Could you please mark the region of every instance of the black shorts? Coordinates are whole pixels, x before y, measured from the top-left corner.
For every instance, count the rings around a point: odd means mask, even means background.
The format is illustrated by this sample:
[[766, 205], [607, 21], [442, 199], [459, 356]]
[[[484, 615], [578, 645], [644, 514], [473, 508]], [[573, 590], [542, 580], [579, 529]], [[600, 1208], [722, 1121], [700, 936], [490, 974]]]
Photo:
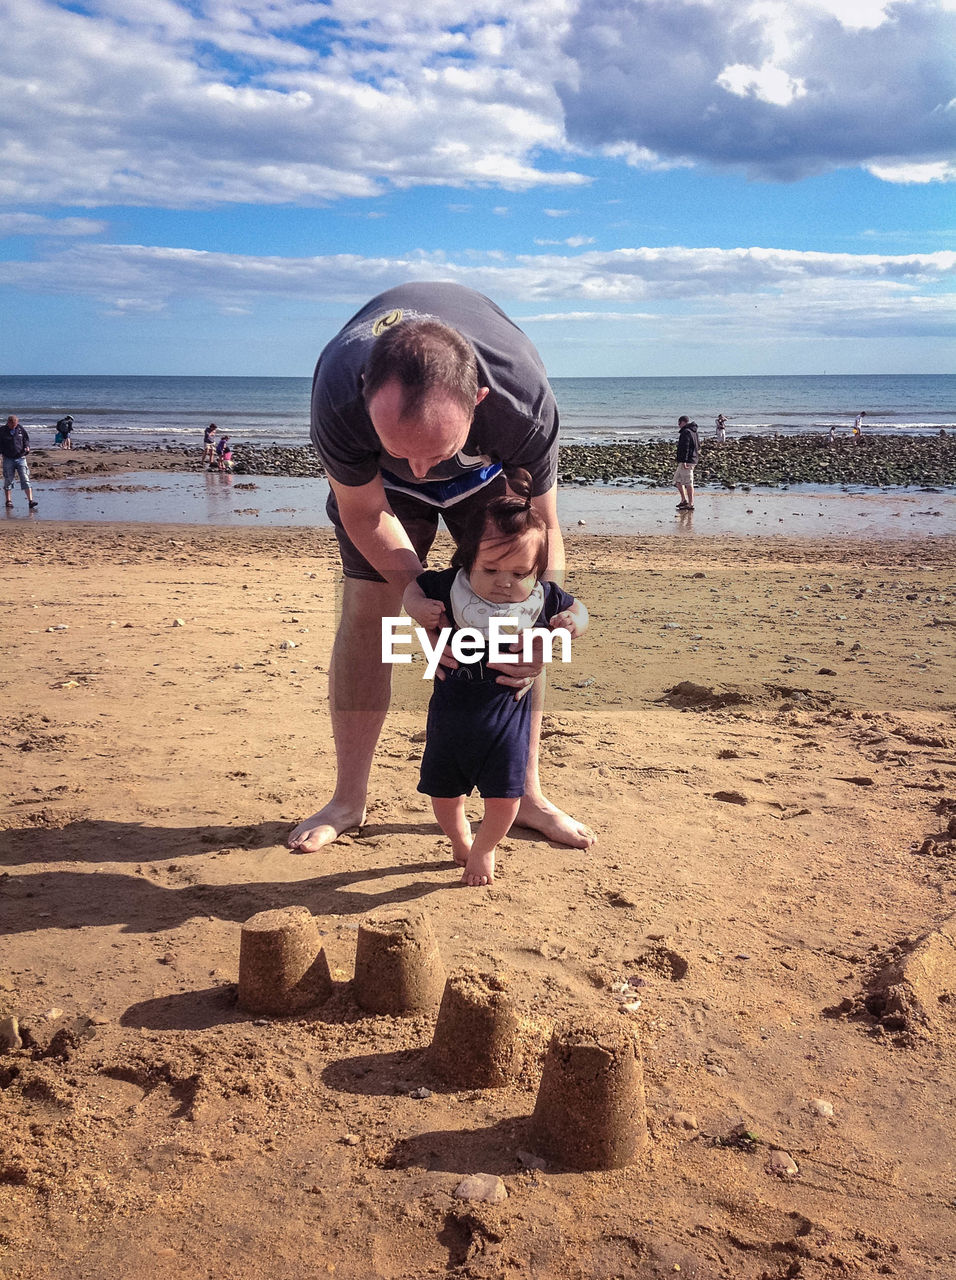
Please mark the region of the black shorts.
[[525, 794], [525, 778], [530, 747], [531, 707], [530, 693], [519, 701], [514, 700], [517, 691], [490, 680], [470, 681], [461, 674], [436, 682], [430, 701], [418, 791], [429, 796], [447, 798], [470, 794], [475, 787], [483, 798], [519, 798]]
[[[422, 564], [426, 565], [428, 553], [437, 533], [440, 515], [457, 544], [475, 512], [485, 509], [490, 502], [507, 491], [504, 474], [500, 474], [488, 484], [449, 507], [439, 508], [398, 491], [386, 489], [386, 494], [390, 507], [406, 532]], [[349, 578], [380, 582], [386, 581], [361, 554], [349, 537], [343, 526], [334, 492], [330, 489], [327, 505], [327, 512], [333, 525], [339, 546], [344, 575]]]

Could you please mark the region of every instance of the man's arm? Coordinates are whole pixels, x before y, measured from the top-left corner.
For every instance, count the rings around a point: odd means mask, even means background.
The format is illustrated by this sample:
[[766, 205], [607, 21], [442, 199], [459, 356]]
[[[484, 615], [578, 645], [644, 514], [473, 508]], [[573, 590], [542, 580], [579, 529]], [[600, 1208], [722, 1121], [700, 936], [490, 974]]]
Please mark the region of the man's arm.
[[564, 542], [557, 511], [557, 483], [543, 494], [532, 498], [531, 505], [544, 519], [547, 525], [548, 539], [548, 569], [544, 577], [561, 585], [563, 581], [566, 562]]
[[[561, 585], [564, 577], [565, 563], [565, 550], [557, 512], [557, 484], [543, 494], [530, 499], [532, 506], [544, 519], [548, 528], [548, 568], [544, 577]], [[544, 667], [543, 658], [537, 658], [529, 663], [488, 664], [489, 668], [501, 671], [502, 675], [497, 678], [497, 683], [522, 689], [526, 680], [535, 678]]]
[[423, 568], [402, 525], [392, 511], [380, 475], [362, 486], [347, 486], [330, 479], [329, 483], [335, 496], [343, 525], [349, 537], [362, 554], [387, 581], [404, 587], [421, 573]]

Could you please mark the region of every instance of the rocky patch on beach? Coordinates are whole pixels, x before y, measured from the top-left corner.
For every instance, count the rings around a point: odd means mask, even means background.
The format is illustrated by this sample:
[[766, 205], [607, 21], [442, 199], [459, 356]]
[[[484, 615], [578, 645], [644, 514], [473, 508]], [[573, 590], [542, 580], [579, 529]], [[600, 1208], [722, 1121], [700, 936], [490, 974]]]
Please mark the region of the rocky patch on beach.
[[[784, 437], [746, 436], [721, 444], [702, 440], [701, 455], [695, 470], [695, 483], [730, 488], [752, 485], [782, 487], [794, 484], [848, 485], [878, 487], [956, 485], [956, 438], [867, 436], [859, 442], [845, 439], [830, 446], [823, 435]], [[599, 446], [568, 445], [560, 450], [559, 479], [562, 484], [632, 484], [671, 485], [675, 463], [674, 443], [660, 441]]]
[[[824, 435], [806, 435], [785, 437], [745, 436], [719, 444], [705, 438], [695, 474], [697, 484], [730, 489], [752, 486], [785, 487], [796, 484], [838, 485], [889, 488], [904, 486], [956, 486], [956, 436], [919, 437], [867, 436], [860, 441], [839, 440], [831, 446]], [[564, 485], [591, 484], [671, 486], [675, 460], [674, 440], [602, 445], [564, 445], [559, 451], [559, 482]], [[87, 445], [69, 452], [35, 450], [30, 459], [34, 477], [41, 480], [133, 470], [202, 470], [202, 451], [200, 447], [160, 446], [149, 449], [105, 450]], [[240, 443], [233, 450], [233, 473], [244, 475], [291, 477], [320, 477], [326, 473], [313, 447], [258, 446]]]

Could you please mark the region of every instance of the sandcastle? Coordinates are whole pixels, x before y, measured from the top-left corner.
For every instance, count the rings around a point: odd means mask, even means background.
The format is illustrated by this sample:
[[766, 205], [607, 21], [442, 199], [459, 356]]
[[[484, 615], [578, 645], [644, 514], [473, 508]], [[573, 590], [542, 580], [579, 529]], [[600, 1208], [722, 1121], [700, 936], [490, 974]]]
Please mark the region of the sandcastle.
[[[499, 1088], [514, 1081], [525, 1062], [524, 1042], [527, 1020], [518, 1015], [507, 976], [460, 969], [446, 979], [437, 944], [424, 912], [416, 907], [380, 909], [365, 916], [358, 929], [353, 994], [360, 1007], [370, 1013], [398, 1016], [438, 1014], [426, 1060], [429, 1068], [445, 1085], [455, 1089]], [[622, 1018], [579, 1016], [560, 1025], [551, 1035], [529, 1128], [530, 1150], [557, 1165], [574, 1170], [616, 1169], [635, 1163], [647, 1140], [643, 1069], [632, 1027]], [[240, 952], [239, 1005], [253, 1012], [293, 1013], [322, 1002], [332, 993], [331, 977], [315, 919], [304, 906], [261, 912], [243, 925]], [[537, 1026], [539, 1051], [543, 1041]]]
[[440, 1002], [445, 981], [445, 971], [435, 939], [424, 912], [416, 908], [385, 908], [366, 915], [359, 927], [356, 951], [353, 991], [357, 1004], [367, 1012], [397, 1016], [410, 1016], [434, 1012]]
[[518, 1034], [520, 1024], [506, 977], [460, 970], [449, 976], [445, 986], [432, 1043], [428, 1052], [428, 1066], [445, 1084], [453, 1088], [491, 1088], [503, 1086], [513, 1079], [519, 1060]]
[[286, 1014], [297, 1012], [326, 1001], [332, 991], [332, 981], [316, 920], [306, 907], [294, 906], [258, 913], [244, 924], [241, 931], [238, 995], [239, 1005], [253, 1013]]
[[643, 1069], [631, 1027], [620, 1018], [580, 1018], [563, 1023], [555, 1030], [547, 1054], [530, 1127], [529, 1144], [535, 1153], [566, 1168], [577, 1170], [618, 1169], [634, 1163], [647, 1138]]

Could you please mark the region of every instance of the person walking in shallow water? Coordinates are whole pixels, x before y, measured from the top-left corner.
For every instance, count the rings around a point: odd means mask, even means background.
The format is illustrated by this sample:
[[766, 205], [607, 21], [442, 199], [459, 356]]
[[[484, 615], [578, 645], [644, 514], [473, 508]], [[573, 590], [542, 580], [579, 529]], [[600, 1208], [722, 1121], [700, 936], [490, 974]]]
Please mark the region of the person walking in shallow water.
[[679, 433], [677, 451], [677, 465], [674, 475], [674, 482], [681, 499], [677, 507], [678, 511], [694, 511], [694, 483], [693, 479], [694, 467], [699, 456], [700, 449], [697, 423], [689, 419], [685, 414], [678, 419]]
[[29, 509], [36, 509], [38, 504], [34, 499], [26, 456], [30, 453], [29, 436], [25, 428], [19, 424], [19, 419], [14, 415], [10, 415], [0, 430], [0, 455], [2, 455], [2, 466], [5, 508], [13, 508], [12, 491], [15, 479], [19, 478], [20, 486], [26, 497]]

